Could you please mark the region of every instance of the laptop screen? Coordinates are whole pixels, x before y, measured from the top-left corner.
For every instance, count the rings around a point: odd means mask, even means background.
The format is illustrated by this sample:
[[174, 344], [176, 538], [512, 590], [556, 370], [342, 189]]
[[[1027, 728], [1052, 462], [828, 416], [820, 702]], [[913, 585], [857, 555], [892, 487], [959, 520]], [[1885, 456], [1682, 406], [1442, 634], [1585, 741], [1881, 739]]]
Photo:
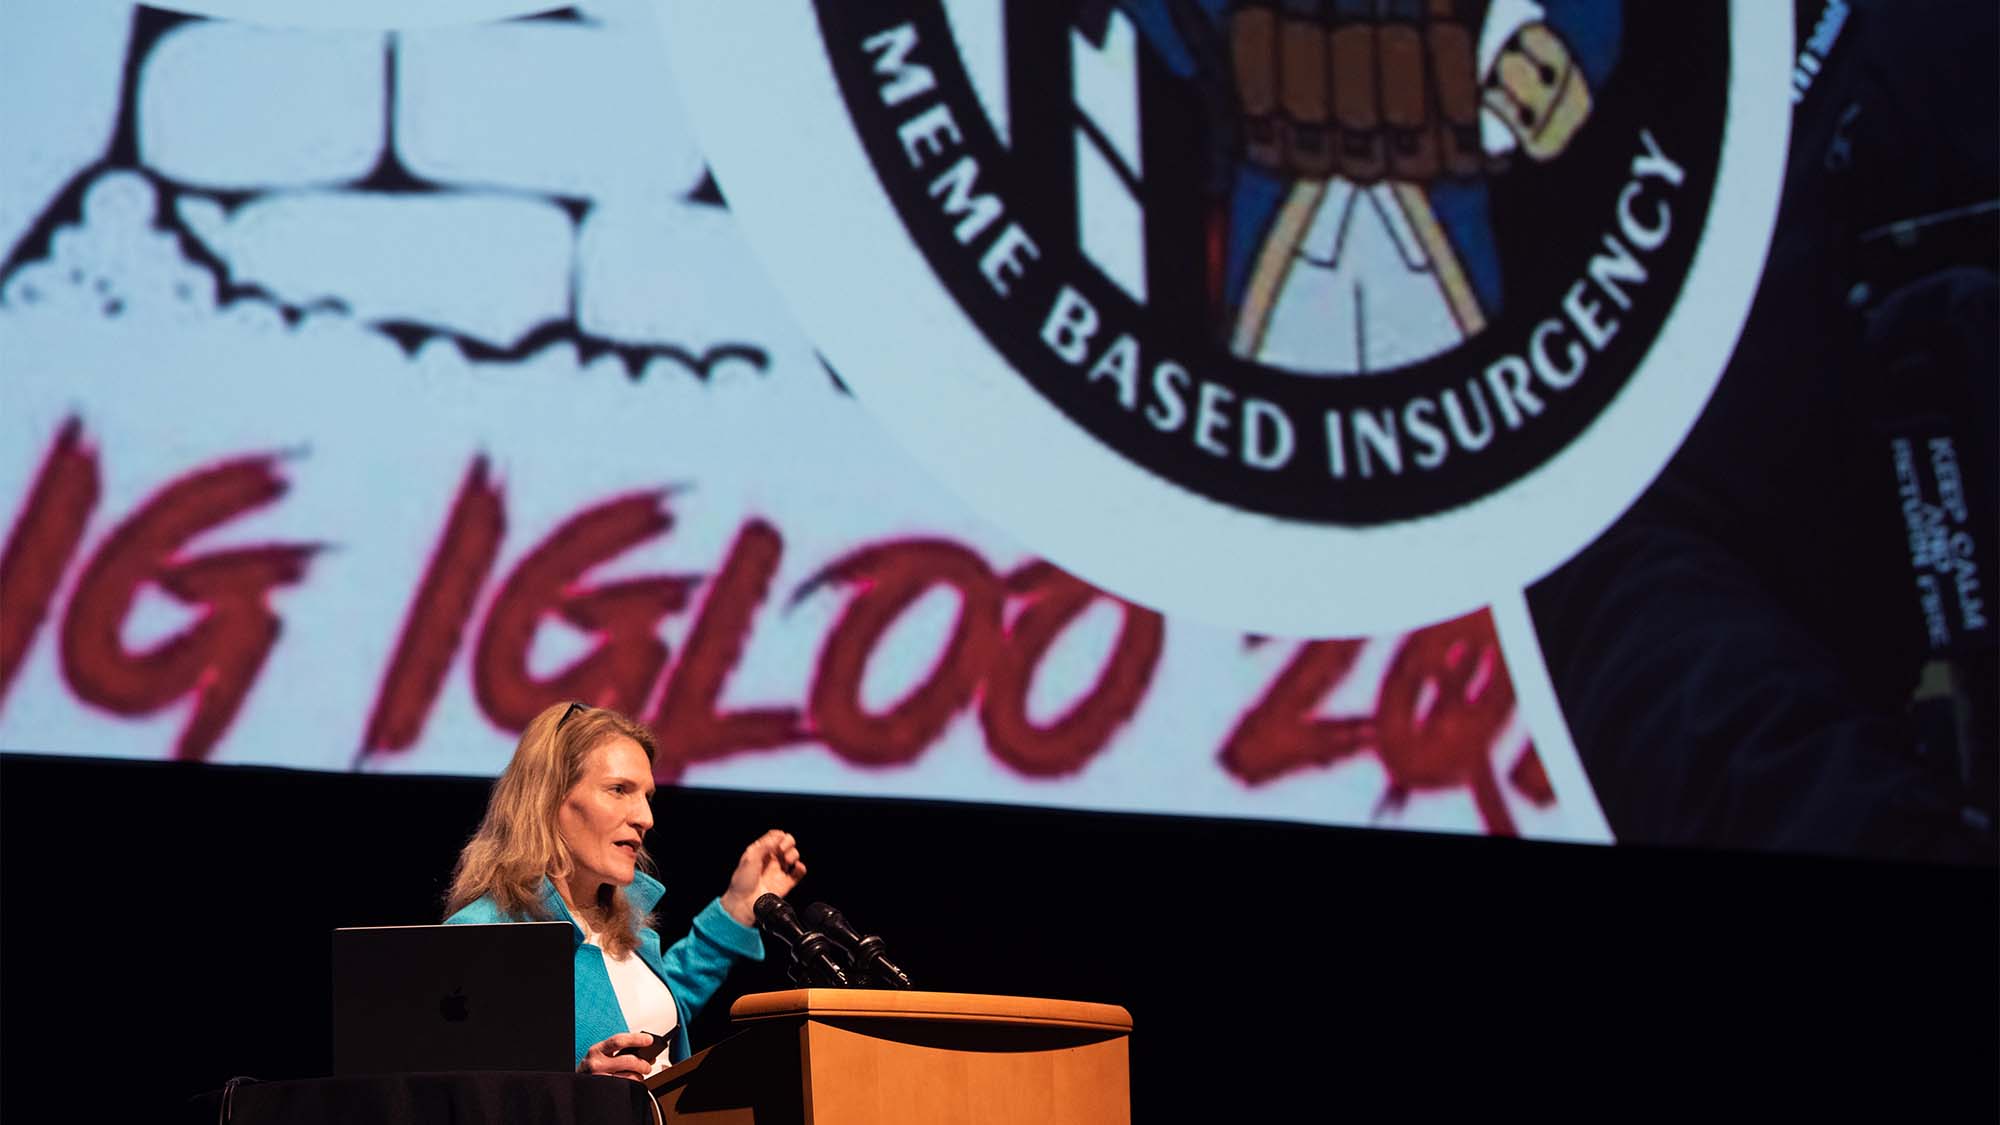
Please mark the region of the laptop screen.
[[573, 1070], [573, 927], [563, 922], [339, 928], [332, 935], [333, 1074], [460, 1070]]

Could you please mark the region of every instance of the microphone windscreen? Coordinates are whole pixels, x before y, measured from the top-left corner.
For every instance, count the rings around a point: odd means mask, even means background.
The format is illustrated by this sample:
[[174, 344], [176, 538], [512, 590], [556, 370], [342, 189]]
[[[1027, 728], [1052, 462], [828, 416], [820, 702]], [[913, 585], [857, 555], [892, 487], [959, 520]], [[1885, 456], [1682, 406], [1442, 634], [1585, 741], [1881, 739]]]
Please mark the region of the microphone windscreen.
[[758, 898], [753, 905], [753, 913], [760, 922], [768, 922], [775, 913], [780, 913], [785, 905], [783, 899], [774, 893], [767, 892]]

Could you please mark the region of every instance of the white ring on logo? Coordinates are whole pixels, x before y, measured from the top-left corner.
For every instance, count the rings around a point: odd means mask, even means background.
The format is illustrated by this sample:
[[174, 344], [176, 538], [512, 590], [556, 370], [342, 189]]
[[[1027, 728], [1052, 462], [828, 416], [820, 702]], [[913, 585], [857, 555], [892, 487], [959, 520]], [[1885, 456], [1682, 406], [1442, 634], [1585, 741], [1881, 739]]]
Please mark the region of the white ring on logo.
[[322, 0], [148, 0], [148, 6], [183, 14], [280, 28], [325, 30], [334, 29], [382, 30], [456, 26], [519, 18], [561, 6], [546, 0], [425, 0], [419, 4], [408, 0], [342, 0], [338, 3], [327, 3]]
[[1242, 511], [1170, 484], [1082, 430], [1019, 376], [938, 280], [873, 169], [834, 76], [811, 3], [691, 4], [661, 1], [663, 31], [688, 112], [728, 203], [809, 337], [873, 415], [974, 509], [1075, 575], [1139, 604], [1258, 633], [1295, 636], [1363, 635], [1403, 629], [1458, 616], [1525, 588], [1602, 533], [1648, 486], [1682, 442], [1718, 382], [1748, 315], [1775, 225], [1790, 130], [1788, 71], [1793, 35], [1790, 7], [1758, 0], [1731, 0], [1727, 121], [1705, 229], [1680, 293], [1650, 350], [1617, 396], [1567, 447], [1503, 489], [1441, 514], [1370, 528], [1327, 527]]

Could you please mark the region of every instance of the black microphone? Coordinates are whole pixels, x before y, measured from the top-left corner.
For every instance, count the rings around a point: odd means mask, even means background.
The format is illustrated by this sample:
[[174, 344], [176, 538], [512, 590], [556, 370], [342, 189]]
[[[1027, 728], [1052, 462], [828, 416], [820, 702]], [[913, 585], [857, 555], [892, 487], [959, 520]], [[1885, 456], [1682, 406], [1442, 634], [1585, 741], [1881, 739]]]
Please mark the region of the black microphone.
[[836, 947], [821, 932], [804, 930], [790, 904], [774, 893], [765, 893], [753, 905], [753, 912], [761, 927], [787, 945], [796, 964], [813, 983], [839, 987], [852, 987], [846, 971], [834, 954]]
[[836, 909], [824, 902], [814, 902], [805, 909], [804, 916], [808, 923], [831, 936], [845, 949], [856, 967], [865, 970], [879, 985], [894, 989], [912, 989], [913, 985], [906, 973], [886, 956], [885, 944], [879, 936], [861, 936]]

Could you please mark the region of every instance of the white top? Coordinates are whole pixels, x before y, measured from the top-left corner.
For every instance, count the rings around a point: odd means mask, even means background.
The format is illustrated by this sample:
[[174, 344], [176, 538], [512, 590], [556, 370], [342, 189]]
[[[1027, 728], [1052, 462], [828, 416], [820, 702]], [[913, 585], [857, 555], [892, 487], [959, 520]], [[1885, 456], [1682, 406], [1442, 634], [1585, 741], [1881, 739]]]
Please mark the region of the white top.
[[[649, 1032], [664, 1036], [670, 1035], [678, 1022], [678, 1011], [670, 989], [634, 952], [616, 958], [604, 951], [599, 931], [595, 931], [574, 912], [572, 919], [584, 935], [585, 942], [600, 949], [617, 1000], [625, 1018], [628, 1030]], [[669, 1051], [664, 1048], [654, 1061], [650, 1073], [656, 1073], [670, 1066]]]

